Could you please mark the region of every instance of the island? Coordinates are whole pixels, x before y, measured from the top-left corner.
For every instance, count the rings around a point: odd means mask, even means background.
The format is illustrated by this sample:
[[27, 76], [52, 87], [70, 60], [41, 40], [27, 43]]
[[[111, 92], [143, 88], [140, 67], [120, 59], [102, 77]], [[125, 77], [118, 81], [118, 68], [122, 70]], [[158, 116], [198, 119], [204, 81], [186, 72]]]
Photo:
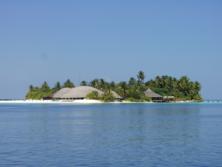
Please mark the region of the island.
[[100, 101], [103, 102], [125, 101], [132, 102], [165, 102], [188, 101], [203, 101], [200, 93], [201, 89], [201, 84], [197, 81], [191, 81], [187, 76], [183, 76], [178, 79], [175, 77], [165, 75], [163, 76], [156, 76], [155, 78], [145, 82], [145, 75], [143, 71], [139, 71], [136, 77], [131, 77], [128, 81], [114, 82], [108, 82], [103, 79], [95, 79], [89, 82], [85, 81], [81, 81], [80, 86], [76, 86], [69, 78], [65, 83], [61, 85], [58, 81], [52, 89], [46, 81], [39, 87], [30, 85], [29, 89], [26, 95], [26, 100], [51, 100], [56, 101], [60, 100], [67, 101], [83, 100], [87, 99]]

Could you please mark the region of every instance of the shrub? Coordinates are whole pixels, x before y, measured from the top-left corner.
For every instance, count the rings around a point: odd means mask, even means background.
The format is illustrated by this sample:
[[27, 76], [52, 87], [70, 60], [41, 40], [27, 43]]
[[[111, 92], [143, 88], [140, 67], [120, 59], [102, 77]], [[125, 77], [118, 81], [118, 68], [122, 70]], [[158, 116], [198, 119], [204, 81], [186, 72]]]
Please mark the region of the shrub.
[[115, 100], [115, 99], [112, 93], [110, 92], [105, 92], [101, 97], [100, 99], [106, 102], [111, 102]]
[[87, 98], [90, 99], [99, 100], [100, 99], [99, 94], [97, 91], [93, 91], [87, 95]]

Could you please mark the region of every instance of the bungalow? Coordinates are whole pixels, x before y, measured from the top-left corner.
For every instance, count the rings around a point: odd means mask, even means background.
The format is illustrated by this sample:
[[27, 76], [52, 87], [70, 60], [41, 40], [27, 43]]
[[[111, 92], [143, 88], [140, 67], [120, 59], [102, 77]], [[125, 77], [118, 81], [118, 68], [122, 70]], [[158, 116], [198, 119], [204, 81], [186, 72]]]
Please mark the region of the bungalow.
[[[90, 94], [92, 92], [96, 92], [101, 96], [104, 92], [101, 91], [101, 90], [88, 86], [78, 86], [80, 87], [70, 88], [63, 88], [58, 91], [54, 94], [53, 93], [52, 99], [59, 100], [61, 99], [66, 100], [72, 100], [85, 99], [89, 93]], [[118, 100], [122, 98], [115, 92], [113, 91], [110, 92], [113, 94], [114, 98]]]
[[146, 96], [150, 98], [152, 98], [150, 99], [154, 102], [163, 102], [163, 97], [160, 95], [156, 93], [150, 89], [148, 89], [144, 92], [145, 96]]

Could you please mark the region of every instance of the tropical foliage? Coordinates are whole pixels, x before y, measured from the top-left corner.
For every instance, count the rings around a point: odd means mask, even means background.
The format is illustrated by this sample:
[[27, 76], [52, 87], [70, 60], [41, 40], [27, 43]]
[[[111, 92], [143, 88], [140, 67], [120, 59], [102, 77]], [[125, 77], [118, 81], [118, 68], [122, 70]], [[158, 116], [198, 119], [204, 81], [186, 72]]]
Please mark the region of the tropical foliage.
[[41, 87], [33, 87], [32, 84], [29, 88], [29, 91], [26, 96], [27, 99], [41, 99], [45, 97], [50, 96], [53, 92], [52, 88], [51, 90], [50, 88], [47, 83], [48, 82], [44, 82]]
[[72, 83], [74, 82], [72, 82], [68, 79], [64, 84], [63, 87], [70, 88], [72, 88], [76, 86]]
[[93, 91], [87, 95], [88, 100], [89, 99], [100, 100], [100, 97], [98, 92], [97, 91]]
[[64, 87], [70, 88], [74, 87], [74, 84], [68, 79], [63, 85], [62, 87], [60, 83], [61, 82], [57, 82], [53, 88], [50, 88], [50, 87], [46, 81], [43, 83], [41, 87], [35, 87], [31, 85], [30, 85], [28, 93], [26, 95], [26, 99], [34, 99], [32, 100], [36, 99], [36, 100], [50, 97], [52, 94], [56, 92], [62, 88], [66, 88]]
[[101, 95], [99, 95], [97, 91], [92, 91], [94, 92], [89, 93], [87, 96], [88, 99], [100, 100], [106, 102], [110, 102], [115, 100], [115, 99], [112, 93], [107, 91], [105, 92]]
[[[136, 77], [132, 77], [127, 81], [116, 82], [112, 81], [113, 82], [108, 82], [103, 79], [95, 79], [89, 82], [83, 81], [79, 84], [82, 86], [91, 86], [96, 88], [104, 92], [103, 96], [99, 96], [97, 92], [93, 92], [88, 95], [87, 98], [92, 99], [96, 99], [106, 101], [113, 101], [114, 99], [112, 92], [113, 91], [120, 95], [123, 99], [131, 101], [150, 101], [150, 98], [145, 96], [144, 92], [149, 88], [155, 92], [163, 96], [174, 96], [178, 100], [201, 100], [202, 98], [200, 94], [201, 86], [199, 82], [195, 81], [191, 81], [187, 76], [183, 76], [177, 80], [177, 78], [165, 75], [166, 76], [158, 76], [150, 81], [145, 81], [145, 75], [143, 71], [139, 71]], [[59, 82], [51, 89], [47, 83], [48, 82], [44, 82], [41, 87], [36, 87], [30, 86], [29, 91], [26, 96], [27, 99], [40, 99], [45, 98], [51, 96], [55, 92], [64, 87], [71, 88], [75, 86], [69, 79], [61, 86]]]
[[200, 94], [201, 87], [200, 83], [196, 81], [196, 82], [191, 81], [188, 77], [184, 76], [178, 79], [175, 78], [170, 76], [158, 76], [153, 80], [147, 81], [145, 85], [150, 88], [154, 91], [164, 96], [174, 96], [178, 99], [185, 100], [201, 100], [202, 98]]

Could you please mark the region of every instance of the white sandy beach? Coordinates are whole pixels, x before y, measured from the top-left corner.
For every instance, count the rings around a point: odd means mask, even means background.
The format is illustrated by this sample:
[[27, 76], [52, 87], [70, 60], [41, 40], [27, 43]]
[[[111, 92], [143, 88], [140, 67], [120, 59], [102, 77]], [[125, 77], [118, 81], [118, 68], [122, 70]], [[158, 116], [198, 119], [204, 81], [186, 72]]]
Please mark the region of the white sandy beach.
[[123, 101], [105, 102], [97, 100], [84, 99], [82, 100], [0, 100], [0, 104], [102, 104], [106, 103], [119, 104], [142, 103], [155, 103], [153, 102], [139, 102]]
[[97, 100], [93, 100], [86, 99], [82, 100], [71, 100], [73, 101], [67, 100], [4, 100], [0, 101], [0, 104], [93, 104], [102, 103], [102, 101]]
[[[97, 100], [83, 99], [85, 100], [0, 100], [0, 104], [102, 104], [106, 103], [121, 104], [136, 104], [134, 103], [141, 104], [155, 104], [155, 102], [139, 102], [123, 101], [105, 102]], [[174, 102], [170, 102], [173, 103], [191, 103], [195, 101], [176, 101]], [[214, 103], [216, 103], [215, 101]], [[217, 102], [218, 104], [218, 101]]]

